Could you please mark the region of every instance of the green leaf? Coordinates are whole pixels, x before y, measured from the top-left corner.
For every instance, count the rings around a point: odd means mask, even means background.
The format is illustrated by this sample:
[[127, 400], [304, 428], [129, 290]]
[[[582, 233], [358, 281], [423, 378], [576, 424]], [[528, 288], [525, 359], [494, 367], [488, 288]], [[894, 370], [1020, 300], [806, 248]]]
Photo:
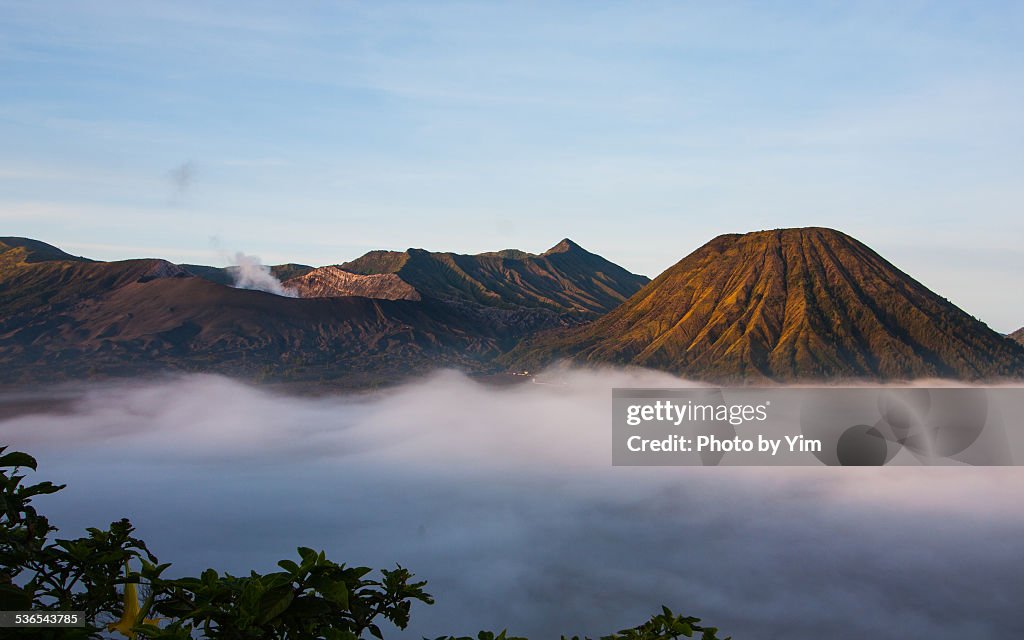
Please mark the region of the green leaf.
[[24, 488], [20, 493], [22, 498], [38, 495], [44, 495], [56, 493], [64, 489], [67, 485], [55, 485], [52, 483], [47, 481]]
[[288, 586], [290, 587], [294, 581], [292, 575], [286, 572], [276, 572], [262, 576], [262, 581], [265, 587], [272, 589]]
[[0, 456], [0, 467], [25, 467], [37, 470], [37, 461], [31, 455], [21, 452], [12, 452]]
[[349, 608], [349, 592], [345, 583], [341, 581], [324, 581], [317, 586], [317, 590], [322, 594], [325, 599], [345, 609]]
[[294, 576], [300, 573], [300, 569], [299, 565], [292, 561], [285, 559], [287, 560], [282, 560], [277, 563], [279, 567], [280, 567]]
[[26, 610], [31, 608], [32, 597], [31, 594], [14, 585], [0, 583], [0, 610], [9, 611]]
[[279, 588], [268, 592], [262, 597], [260, 604], [260, 608], [262, 612], [260, 619], [261, 624], [265, 624], [276, 618], [286, 611], [294, 599], [295, 595], [291, 588]]

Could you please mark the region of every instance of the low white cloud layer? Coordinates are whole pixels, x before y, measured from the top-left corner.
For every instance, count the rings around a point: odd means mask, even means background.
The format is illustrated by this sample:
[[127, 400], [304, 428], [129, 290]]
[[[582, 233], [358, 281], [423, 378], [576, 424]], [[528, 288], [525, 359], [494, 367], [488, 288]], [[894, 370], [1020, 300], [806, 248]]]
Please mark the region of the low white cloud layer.
[[42, 477], [69, 484], [68, 490], [39, 502], [66, 532], [129, 516], [158, 555], [186, 574], [211, 566], [236, 572], [267, 570], [301, 544], [325, 549], [333, 559], [382, 568], [400, 562], [428, 581], [438, 604], [414, 607], [410, 638], [495, 628], [545, 638], [564, 633], [604, 634], [639, 622], [663, 604], [702, 618], [738, 638], [1014, 637], [1024, 632], [1016, 595], [1023, 591], [1021, 536], [1024, 531], [1024, 468], [615, 468], [610, 465], [610, 388], [679, 386], [680, 381], [662, 373], [605, 371], [566, 373], [555, 385], [483, 386], [452, 372], [373, 394], [296, 396], [209, 376], [0, 395], [0, 441], [38, 455]]

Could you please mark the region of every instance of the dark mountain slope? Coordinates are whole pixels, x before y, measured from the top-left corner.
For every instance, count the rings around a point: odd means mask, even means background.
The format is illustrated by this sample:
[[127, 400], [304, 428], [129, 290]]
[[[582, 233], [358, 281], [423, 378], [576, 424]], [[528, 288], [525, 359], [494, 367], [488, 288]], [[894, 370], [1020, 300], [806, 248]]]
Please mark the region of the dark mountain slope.
[[585, 317], [594, 317], [615, 308], [649, 281], [646, 277], [633, 274], [595, 254], [588, 252], [566, 238], [543, 254], [537, 255], [511, 250], [471, 255], [429, 252], [421, 249], [410, 249], [404, 252], [374, 251], [339, 266], [342, 270], [357, 274], [396, 274], [423, 296], [451, 302], [469, 303], [500, 308], [538, 308]]
[[[166, 277], [183, 277], [187, 275], [183, 269], [167, 261], [156, 259], [131, 260], [116, 262], [96, 262], [72, 256], [43, 243], [36, 243], [48, 249], [29, 253], [24, 247], [9, 248], [5, 251], [0, 246], [0, 328], [18, 323], [20, 314], [27, 312], [32, 314], [57, 313], [78, 303], [82, 300], [102, 294], [131, 282]], [[57, 256], [47, 260], [46, 255]]]
[[162, 260], [133, 260], [110, 263], [63, 259], [63, 253], [50, 253], [60, 259], [27, 263], [25, 249], [5, 247], [0, 262], [0, 381], [75, 379], [92, 374], [128, 375], [165, 370], [197, 370], [282, 379], [329, 379], [352, 385], [396, 380], [444, 365], [479, 371], [526, 334], [564, 322], [559, 315], [540, 309], [506, 309], [450, 304], [439, 300], [393, 301], [354, 297], [297, 299], [228, 287], [192, 275], [187, 270]]
[[442, 365], [474, 369], [503, 350], [516, 335], [499, 323], [473, 322], [441, 305], [351, 297], [303, 300], [221, 286], [195, 277], [130, 282], [57, 313], [39, 314], [0, 334], [0, 357], [16, 366], [7, 368], [27, 375], [33, 371], [70, 376], [98, 372], [118, 374], [163, 370], [203, 370], [245, 375], [264, 373], [276, 378], [395, 379]]
[[68, 254], [56, 247], [40, 241], [21, 237], [0, 237], [0, 260], [16, 263], [22, 262], [31, 263], [53, 260], [82, 261], [88, 262], [88, 259]]
[[506, 360], [528, 367], [566, 357], [581, 362], [641, 365], [710, 380], [812, 380], [854, 378], [885, 379], [947, 377], [974, 380], [1024, 374], [1024, 350], [918, 283], [858, 241], [837, 231], [820, 228], [805, 228], [719, 236], [676, 264], [615, 310], [591, 324], [540, 337], [517, 348]]

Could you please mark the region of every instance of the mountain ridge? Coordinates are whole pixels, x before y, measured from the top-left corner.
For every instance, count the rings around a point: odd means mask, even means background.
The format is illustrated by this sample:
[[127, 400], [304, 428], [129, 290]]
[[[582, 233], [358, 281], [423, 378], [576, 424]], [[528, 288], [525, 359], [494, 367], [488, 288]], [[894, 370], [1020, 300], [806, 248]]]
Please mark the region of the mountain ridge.
[[26, 237], [10, 236], [0, 238], [0, 254], [8, 254], [7, 261], [31, 263], [60, 260], [64, 261], [93, 262], [86, 258], [69, 254], [54, 246], [44, 242]]
[[580, 363], [645, 366], [712, 382], [755, 382], [883, 380], [941, 377], [975, 380], [1020, 377], [1024, 371], [1024, 347], [992, 330], [928, 289], [857, 240], [829, 228], [802, 228], [719, 235], [649, 282], [565, 239], [540, 255], [510, 249], [471, 256], [413, 249], [403, 252], [373, 251], [342, 265], [305, 271], [303, 265], [280, 265], [309, 287], [305, 298], [292, 298], [226, 286], [159, 258], [97, 263], [32, 239], [0, 241], [0, 382], [37, 381], [167, 371], [211, 371], [258, 379], [307, 381], [328, 380], [351, 387], [391, 383], [441, 366], [472, 372], [491, 372], [542, 365], [564, 357]]
[[[230, 270], [212, 268], [200, 277], [194, 264], [188, 268], [155, 258], [100, 263], [70, 256], [53, 246], [27, 240], [0, 248], [0, 382], [72, 379], [97, 376], [142, 374], [166, 371], [212, 371], [252, 378], [282, 380], [332, 380], [351, 387], [393, 382], [438, 367], [453, 367], [468, 371], [493, 371], [493, 359], [515, 345], [524, 334], [583, 321], [559, 310], [513, 303], [489, 306], [458, 298], [419, 298], [414, 289], [403, 289], [398, 275], [365, 276], [333, 274], [377, 287], [372, 296], [339, 296], [291, 298], [224, 285]], [[379, 285], [385, 289], [398, 287], [400, 299], [384, 300]], [[518, 259], [505, 252], [491, 262]], [[40, 259], [28, 262], [30, 251]]]
[[[470, 255], [410, 248], [404, 251], [372, 250], [348, 262], [320, 267], [295, 264], [274, 265], [266, 268], [287, 288], [297, 291], [301, 297], [340, 297], [353, 295], [386, 299], [412, 299], [423, 296], [458, 304], [476, 304], [504, 309], [533, 308], [585, 318], [593, 318], [617, 306], [650, 280], [645, 276], [634, 274], [565, 238], [539, 255], [513, 248]], [[233, 267], [221, 268], [190, 264], [181, 264], [190, 273], [217, 283], [232, 286], [234, 282]], [[393, 278], [360, 278], [352, 276], [386, 276]]]
[[412, 248], [405, 251], [371, 251], [351, 261], [336, 266], [341, 270], [360, 275], [395, 274], [425, 297], [502, 308], [531, 307], [591, 318], [606, 312], [622, 303], [649, 280], [588, 251], [566, 238], [539, 255], [510, 249], [476, 254], [461, 254]]
[[502, 359], [507, 363], [534, 368], [563, 357], [576, 362], [643, 366], [710, 380], [896, 379], [930, 377], [977, 379], [1020, 375], [1024, 370], [1024, 351], [908, 276], [862, 243], [834, 229], [815, 227], [719, 235], [669, 268], [617, 309], [588, 325], [540, 336], [522, 345]]

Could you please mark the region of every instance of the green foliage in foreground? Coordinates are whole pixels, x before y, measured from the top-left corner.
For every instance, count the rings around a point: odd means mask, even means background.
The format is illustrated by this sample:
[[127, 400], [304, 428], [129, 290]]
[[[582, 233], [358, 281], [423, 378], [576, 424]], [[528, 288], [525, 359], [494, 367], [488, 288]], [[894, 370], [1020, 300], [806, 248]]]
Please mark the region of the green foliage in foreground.
[[[131, 637], [165, 640], [215, 639], [220, 640], [355, 640], [369, 636], [383, 638], [379, 623], [386, 620], [402, 630], [408, 625], [412, 603], [434, 604], [423, 583], [402, 567], [373, 573], [371, 569], [334, 563], [313, 549], [298, 548], [299, 561], [281, 560], [278, 572], [238, 577], [208, 569], [198, 577], [169, 579], [162, 576], [170, 564], [160, 564], [126, 519], [112, 523], [107, 530], [89, 528], [86, 536], [75, 539], [53, 538], [56, 529], [32, 506], [33, 497], [59, 492], [65, 486], [44, 482], [27, 486], [22, 469], [36, 470], [36, 462], [30, 455], [0, 447], [0, 611], [84, 611], [87, 619], [87, 628], [4, 630], [4, 637], [94, 639], [108, 636], [110, 629]], [[601, 640], [676, 640], [683, 637], [718, 640], [717, 629], [699, 625], [699, 618], [680, 616], [666, 608], [642, 625], [606, 636]], [[500, 633], [481, 631], [476, 638], [448, 636], [436, 640], [525, 640]], [[136, 595], [142, 586], [141, 602]]]

